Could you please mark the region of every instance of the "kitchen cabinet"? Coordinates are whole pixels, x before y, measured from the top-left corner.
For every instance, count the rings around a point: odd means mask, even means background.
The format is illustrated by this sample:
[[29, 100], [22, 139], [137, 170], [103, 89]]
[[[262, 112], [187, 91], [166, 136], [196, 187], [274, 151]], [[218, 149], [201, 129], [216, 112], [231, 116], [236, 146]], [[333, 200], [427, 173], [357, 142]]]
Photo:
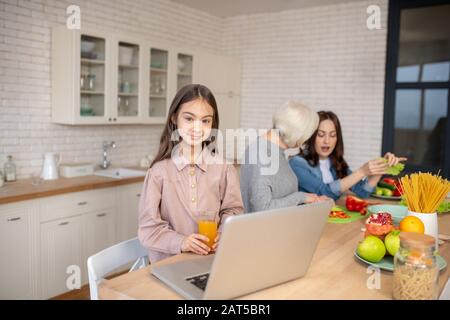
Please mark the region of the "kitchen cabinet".
[[195, 54], [191, 51], [164, 42], [143, 40], [129, 35], [90, 29], [72, 30], [59, 26], [52, 29], [52, 122], [72, 125], [87, 124], [161, 124], [165, 122], [170, 101], [181, 86], [191, 83], [195, 80]]
[[83, 228], [85, 247], [83, 254], [83, 267], [86, 265], [88, 257], [116, 243], [116, 217], [114, 208], [108, 208], [83, 215]]
[[116, 220], [115, 216], [116, 198], [116, 188], [105, 188], [103, 189], [71, 193], [40, 199], [41, 243], [41, 268], [42, 298], [49, 298], [69, 290], [66, 284], [68, 277], [67, 268], [72, 265], [78, 266], [80, 271], [80, 285], [88, 284], [87, 269], [87, 257], [103, 249], [116, 243]]
[[74, 217], [65, 218], [47, 222], [41, 224], [41, 239], [40, 243], [41, 251], [41, 289], [43, 298], [49, 298], [65, 292], [69, 290], [66, 283], [69, 276], [67, 272], [68, 267], [74, 265], [82, 268], [83, 258], [82, 250], [83, 250], [81, 231], [82, 225], [81, 216], [72, 216]]
[[[241, 80], [241, 66], [238, 58], [211, 53], [203, 52], [196, 57], [202, 62], [198, 66], [198, 76], [199, 82], [207, 86], [214, 94], [218, 108], [219, 116], [219, 128], [222, 133], [223, 143], [225, 147], [224, 157], [230, 160], [234, 160], [239, 159], [245, 150], [245, 137], [238, 136], [238, 132], [231, 132], [234, 133], [227, 138], [226, 129], [236, 129], [240, 128]], [[236, 138], [241, 140], [238, 145]], [[241, 150], [236, 149], [241, 145]]]
[[118, 196], [118, 221], [117, 225], [118, 229], [117, 232], [119, 236], [118, 242], [130, 239], [137, 236], [138, 224], [138, 211], [139, 203], [143, 186], [143, 183], [137, 183], [119, 187], [117, 192]]
[[75, 192], [0, 205], [0, 295], [0, 299], [47, 299], [68, 291], [67, 281], [73, 275], [72, 270], [68, 273], [68, 267], [73, 265], [80, 267], [80, 285], [88, 284], [87, 269], [87, 261], [88, 257], [110, 246], [136, 236], [138, 227], [138, 206], [143, 182], [85, 191]]
[[22, 202], [5, 205], [0, 206], [0, 254], [1, 258], [0, 273], [0, 299], [34, 299], [38, 298], [37, 281], [38, 277], [37, 260], [37, 218], [35, 202], [31, 201]]

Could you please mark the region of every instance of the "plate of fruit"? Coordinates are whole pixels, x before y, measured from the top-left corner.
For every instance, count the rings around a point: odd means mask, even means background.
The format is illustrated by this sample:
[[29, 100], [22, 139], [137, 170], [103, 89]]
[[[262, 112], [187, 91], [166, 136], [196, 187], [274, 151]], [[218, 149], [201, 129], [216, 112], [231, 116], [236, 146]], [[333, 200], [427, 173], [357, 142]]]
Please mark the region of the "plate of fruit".
[[[389, 271], [393, 271], [394, 266], [393, 259], [400, 247], [400, 232], [424, 232], [424, 227], [422, 222], [417, 217], [411, 216], [406, 216], [400, 221], [399, 226], [394, 225], [394, 220], [392, 216], [389, 212], [383, 212], [379, 212], [370, 214], [365, 221], [365, 230], [364, 239], [360, 241], [354, 253], [355, 257], [359, 260], [367, 264]], [[437, 255], [437, 263], [440, 270], [444, 269], [447, 265], [445, 260], [441, 256]]]
[[380, 181], [379, 181], [376, 187], [375, 192], [370, 195], [373, 197], [383, 199], [393, 200], [397, 200], [401, 199], [402, 193], [402, 189], [401, 185], [398, 180], [391, 178], [384, 178]]

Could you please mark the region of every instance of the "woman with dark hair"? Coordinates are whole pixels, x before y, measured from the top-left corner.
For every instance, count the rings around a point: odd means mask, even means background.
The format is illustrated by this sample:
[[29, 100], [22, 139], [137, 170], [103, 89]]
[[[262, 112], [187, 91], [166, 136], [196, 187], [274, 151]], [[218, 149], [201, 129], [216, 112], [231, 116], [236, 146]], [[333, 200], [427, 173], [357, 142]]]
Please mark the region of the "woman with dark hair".
[[[215, 220], [219, 225], [219, 233], [225, 217], [243, 213], [243, 207], [238, 176], [234, 167], [226, 163], [214, 150], [214, 132], [219, 127], [219, 116], [215, 98], [207, 87], [193, 83], [181, 88], [172, 101], [160, 141], [159, 150], [146, 175], [139, 207], [139, 224], [138, 235], [141, 242], [149, 251], [149, 258], [151, 263], [182, 252], [191, 252], [204, 255], [216, 249], [219, 238], [210, 239], [198, 233], [197, 221], [201, 213], [210, 212], [215, 213]], [[207, 244], [208, 240], [215, 241], [211, 249]]]
[[298, 178], [298, 186], [300, 191], [315, 193], [319, 195], [325, 195], [334, 199], [338, 199], [344, 191], [350, 190], [362, 198], [367, 198], [372, 193], [383, 174], [385, 174], [388, 167], [396, 164], [400, 161], [405, 161], [407, 158], [397, 158], [394, 154], [387, 152], [384, 157], [387, 161], [380, 159], [370, 160], [354, 172], [352, 172], [344, 158], [344, 147], [341, 126], [338, 117], [332, 111], [319, 111], [319, 126], [312, 136], [305, 144], [305, 149], [301, 152], [300, 156], [296, 156], [290, 159], [289, 163]]

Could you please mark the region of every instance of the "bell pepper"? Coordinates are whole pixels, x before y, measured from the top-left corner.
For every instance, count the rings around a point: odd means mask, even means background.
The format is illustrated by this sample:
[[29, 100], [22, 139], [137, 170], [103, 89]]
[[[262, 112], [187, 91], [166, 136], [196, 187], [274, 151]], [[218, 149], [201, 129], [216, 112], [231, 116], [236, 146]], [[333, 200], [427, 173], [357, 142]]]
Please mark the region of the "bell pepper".
[[382, 181], [386, 183], [391, 185], [395, 185], [397, 181], [395, 179], [389, 178], [383, 178], [383, 180]]
[[346, 199], [346, 206], [347, 210], [355, 212], [359, 212], [361, 215], [365, 215], [367, 211], [366, 210], [368, 204], [366, 201], [359, 198], [358, 197], [349, 195]]
[[398, 182], [396, 182], [394, 191], [393, 192], [393, 196], [402, 196], [403, 192], [403, 190], [401, 184]]

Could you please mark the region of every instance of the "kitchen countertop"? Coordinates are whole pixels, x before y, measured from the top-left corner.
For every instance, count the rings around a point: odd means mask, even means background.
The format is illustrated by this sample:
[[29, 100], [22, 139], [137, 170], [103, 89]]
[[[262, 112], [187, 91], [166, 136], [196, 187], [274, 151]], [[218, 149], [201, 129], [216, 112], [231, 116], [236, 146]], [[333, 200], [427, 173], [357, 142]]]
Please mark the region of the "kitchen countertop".
[[[3, 204], [21, 201], [62, 194], [96, 189], [116, 186], [140, 182], [143, 182], [145, 177], [138, 177], [118, 179], [92, 175], [87, 176], [70, 178], [61, 178], [54, 180], [40, 180], [40, 182], [37, 186], [32, 185], [33, 178], [18, 180], [14, 182], [9, 182], [0, 188], [0, 205]], [[134, 167], [130, 167], [128, 168], [145, 171], [146, 169]]]

